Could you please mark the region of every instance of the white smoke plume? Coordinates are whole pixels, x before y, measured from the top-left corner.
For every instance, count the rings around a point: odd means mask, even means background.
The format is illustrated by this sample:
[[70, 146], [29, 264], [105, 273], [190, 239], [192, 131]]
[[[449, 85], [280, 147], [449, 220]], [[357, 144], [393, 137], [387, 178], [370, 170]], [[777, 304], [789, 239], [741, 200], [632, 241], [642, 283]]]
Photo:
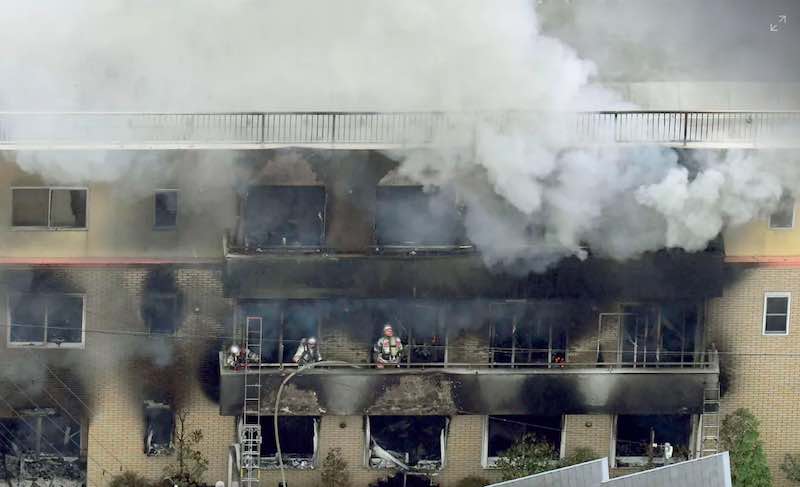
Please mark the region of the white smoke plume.
[[[379, 110], [532, 111], [550, 114], [583, 110], [632, 108], [613, 92], [594, 84], [599, 68], [559, 39], [542, 34], [534, 2], [511, 0], [499, 4], [482, 0], [358, 0], [232, 1], [193, 0], [126, 2], [121, 0], [64, 2], [53, 0], [22, 2], [2, 0], [0, 56], [0, 108], [8, 110], [122, 110], [141, 111], [274, 110]], [[691, 174], [673, 150], [655, 147], [625, 148], [574, 148], [560, 125], [542, 119], [500, 131], [488, 124], [440, 134], [439, 150], [391, 155], [402, 160], [402, 175], [459, 196], [466, 207], [467, 236], [478, 246], [489, 264], [541, 269], [567, 255], [584, 256], [586, 245], [596, 253], [622, 259], [667, 246], [699, 251], [726, 226], [741, 224], [772, 212], [785, 190], [797, 187], [798, 174], [791, 170], [791, 157], [740, 151], [696, 156]], [[26, 168], [46, 173], [45, 155]]]

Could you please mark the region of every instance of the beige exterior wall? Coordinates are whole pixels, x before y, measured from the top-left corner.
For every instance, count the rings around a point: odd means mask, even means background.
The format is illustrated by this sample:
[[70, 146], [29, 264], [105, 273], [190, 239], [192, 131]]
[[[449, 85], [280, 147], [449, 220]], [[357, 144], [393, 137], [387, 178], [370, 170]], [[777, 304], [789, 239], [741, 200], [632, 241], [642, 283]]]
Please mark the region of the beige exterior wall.
[[579, 448], [589, 448], [599, 455], [604, 456], [611, 456], [611, 445], [613, 422], [613, 415], [589, 414], [591, 415], [566, 415], [564, 422], [566, 446], [565, 451], [567, 455], [571, 455]]
[[[139, 171], [138, 161], [130, 162], [129, 173], [114, 182], [88, 182], [80, 176], [43, 177], [37, 174], [23, 171], [14, 161], [7, 158], [0, 161], [0, 257], [31, 258], [135, 257], [222, 259], [222, 233], [235, 222], [236, 201], [232, 179], [232, 154], [220, 153], [221, 162], [190, 153], [174, 152], [159, 161], [164, 166], [155, 171], [145, 160], [141, 162], [144, 168]], [[87, 228], [56, 230], [13, 228], [11, 218], [12, 187], [41, 186], [87, 188]], [[176, 229], [154, 229], [154, 192], [159, 189], [178, 189], [178, 220]], [[40, 158], [54, 158], [59, 157], [45, 152]]]
[[[749, 408], [760, 421], [760, 432], [776, 487], [793, 486], [781, 472], [779, 466], [787, 453], [800, 454], [800, 421], [796, 414], [797, 397], [800, 392], [800, 376], [797, 372], [800, 364], [800, 329], [797, 324], [800, 313], [800, 268], [741, 267], [721, 298], [711, 300], [708, 307], [709, 339], [714, 340], [721, 351], [723, 392], [722, 401], [722, 414], [730, 414], [738, 408]], [[765, 292], [792, 292], [789, 332], [788, 336], [766, 336], [762, 334], [764, 305]]]
[[[796, 220], [794, 228], [782, 229], [773, 229], [769, 227], [769, 218], [762, 218], [739, 227], [729, 229], [724, 236], [726, 255], [730, 257], [790, 257], [796, 255], [800, 246], [800, 220]], [[797, 217], [798, 205], [795, 205], [795, 217]]]

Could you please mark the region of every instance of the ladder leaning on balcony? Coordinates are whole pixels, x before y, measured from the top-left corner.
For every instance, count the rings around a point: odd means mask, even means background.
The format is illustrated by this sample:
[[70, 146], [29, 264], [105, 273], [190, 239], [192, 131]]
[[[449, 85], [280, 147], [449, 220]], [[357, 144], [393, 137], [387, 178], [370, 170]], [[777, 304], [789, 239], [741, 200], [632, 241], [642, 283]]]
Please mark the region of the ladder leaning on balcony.
[[720, 388], [718, 382], [714, 386], [705, 388], [703, 394], [703, 413], [701, 423], [700, 458], [718, 453], [720, 448], [720, 420]]
[[[262, 441], [260, 420], [261, 406], [261, 376], [260, 372], [262, 337], [263, 326], [261, 317], [247, 317], [245, 327], [244, 398], [240, 432], [241, 456], [241, 482], [243, 487], [258, 487], [260, 474], [260, 448]], [[251, 357], [257, 360], [256, 363], [251, 362]]]

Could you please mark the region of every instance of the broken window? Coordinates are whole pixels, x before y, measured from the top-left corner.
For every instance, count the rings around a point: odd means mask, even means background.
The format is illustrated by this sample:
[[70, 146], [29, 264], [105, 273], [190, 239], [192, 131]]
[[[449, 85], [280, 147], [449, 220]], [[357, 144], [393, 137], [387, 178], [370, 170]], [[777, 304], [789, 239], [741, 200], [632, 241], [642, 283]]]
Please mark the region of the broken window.
[[243, 319], [252, 318], [262, 318], [261, 334], [262, 338], [261, 351], [261, 362], [267, 364], [294, 365], [293, 357], [303, 338], [319, 337], [319, 312], [318, 307], [315, 303], [307, 301], [252, 301], [243, 303], [242, 312]]
[[27, 455], [32, 456], [51, 456], [75, 458], [80, 456], [80, 426], [70, 418], [57, 414], [55, 410], [48, 408], [40, 409], [20, 411], [20, 416], [0, 419], [0, 432], [5, 434], [2, 443], [2, 449], [8, 454], [19, 456]]
[[441, 192], [435, 191], [424, 191], [422, 186], [378, 186], [376, 206], [376, 242], [378, 246], [449, 246], [464, 245], [466, 241], [461, 211], [453, 200]]
[[81, 344], [83, 340], [83, 314], [84, 298], [80, 295], [61, 294], [53, 295], [27, 294], [10, 295], [9, 301], [10, 319], [9, 342], [14, 344], [37, 345], [43, 345], [50, 344], [59, 346], [73, 344]]
[[764, 303], [763, 330], [763, 335], [788, 335], [788, 331], [790, 316], [790, 304], [791, 294], [787, 292], [771, 292], [765, 294]]
[[652, 463], [658, 464], [664, 462], [663, 455], [664, 445], [668, 442], [673, 449], [672, 457], [673, 461], [687, 460], [690, 456], [692, 421], [691, 415], [618, 415], [616, 423], [616, 458], [618, 466], [631, 466]]
[[86, 211], [87, 189], [59, 188], [12, 188], [12, 225], [18, 227], [73, 228], [86, 228]]
[[560, 307], [546, 304], [504, 303], [493, 305], [493, 319], [491, 329], [492, 362], [496, 364], [512, 364], [516, 367], [561, 364], [566, 360], [567, 343], [566, 316], [559, 313]]
[[484, 436], [485, 466], [493, 466], [500, 457], [510, 448], [525, 435], [530, 435], [537, 441], [548, 443], [552, 447], [554, 460], [560, 457], [563, 421], [561, 416], [513, 415], [488, 416]]
[[[319, 423], [319, 418], [311, 416], [279, 416], [278, 425], [283, 463], [286, 467], [300, 469], [313, 468], [315, 461], [318, 443]], [[261, 468], [278, 468], [278, 463], [273, 416], [260, 418], [262, 437], [262, 442], [260, 447], [261, 463]]]
[[143, 318], [148, 329], [151, 334], [162, 334], [171, 335], [176, 333], [178, 321], [178, 299], [176, 294], [170, 293], [149, 293], [144, 297], [145, 301], [142, 308]]
[[175, 424], [175, 415], [172, 409], [169, 405], [157, 402], [150, 401], [146, 401], [144, 406], [145, 426], [145, 440], [144, 451], [147, 456], [153, 456], [168, 455], [172, 453], [174, 448], [173, 443], [173, 439]]
[[324, 233], [326, 196], [324, 187], [320, 186], [256, 186], [249, 189], [245, 201], [244, 222], [245, 243], [249, 247], [308, 246], [318, 247], [324, 244]]
[[659, 362], [676, 363], [690, 363], [695, 361], [695, 336], [697, 332], [698, 320], [698, 307], [693, 303], [672, 303], [661, 306], [660, 326], [661, 342], [661, 349], [659, 355]]
[[622, 315], [620, 335], [621, 343], [620, 349], [622, 362], [627, 365], [635, 366], [643, 366], [657, 361], [658, 345], [658, 311], [657, 307], [646, 305], [624, 305], [622, 309]]
[[157, 190], [154, 196], [154, 227], [160, 229], [166, 229], [175, 228], [177, 224], [178, 198], [178, 190]]
[[366, 443], [368, 450], [368, 466], [372, 468], [395, 468], [406, 471], [411, 470], [436, 470], [442, 468], [446, 445], [448, 418], [443, 416], [367, 416], [365, 425]]
[[791, 195], [785, 194], [781, 199], [775, 212], [772, 213], [769, 218], [769, 227], [772, 229], [789, 229], [794, 227], [794, 210], [795, 200]]

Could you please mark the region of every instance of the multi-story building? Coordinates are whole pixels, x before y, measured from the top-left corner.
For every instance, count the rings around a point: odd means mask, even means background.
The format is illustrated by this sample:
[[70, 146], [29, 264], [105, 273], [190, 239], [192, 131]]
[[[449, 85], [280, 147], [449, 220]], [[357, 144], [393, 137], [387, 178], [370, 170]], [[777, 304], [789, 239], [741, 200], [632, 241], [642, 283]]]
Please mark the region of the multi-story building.
[[[723, 384], [722, 412], [749, 405], [762, 420], [775, 475], [783, 453], [792, 450], [792, 427], [764, 397], [790, 397], [790, 294], [793, 290], [791, 250], [793, 230], [771, 230], [762, 222], [725, 236], [725, 251], [717, 240], [701, 253], [661, 250], [624, 263], [595, 257], [564, 260], [542, 274], [490, 270], [464, 233], [458, 196], [437, 194], [401, 177], [391, 155], [404, 150], [424, 151], [441, 114], [326, 114], [88, 115], [5, 115], [1, 177], [0, 250], [4, 315], [0, 408], [0, 449], [28, 470], [77, 468], [47, 457], [75, 457], [90, 486], [101, 486], [118, 473], [131, 469], [155, 480], [174, 459], [174, 432], [182, 426], [204, 432], [199, 448], [210, 461], [205, 480], [279, 485], [281, 459], [288, 485], [317, 485], [324, 455], [339, 447], [354, 484], [452, 485], [470, 474], [496, 480], [495, 462], [515, 439], [529, 432], [552, 443], [555, 459], [588, 447], [620, 469], [657, 459], [652, 444], [672, 443], [677, 459], [717, 452], [719, 383]], [[680, 146], [682, 152], [754, 143], [791, 117], [765, 113], [665, 113], [581, 115], [582, 143], [607, 142]], [[406, 347], [399, 367], [376, 368], [373, 345], [390, 322]], [[326, 365], [299, 371], [292, 358], [302, 338], [317, 337]], [[117, 172], [110, 176], [72, 170], [99, 158]], [[256, 358], [244, 364], [228, 365], [230, 346], [249, 348]], [[646, 121], [648, 131], [630, 131], [631, 120]], [[790, 218], [776, 214], [773, 227], [786, 227]]]

